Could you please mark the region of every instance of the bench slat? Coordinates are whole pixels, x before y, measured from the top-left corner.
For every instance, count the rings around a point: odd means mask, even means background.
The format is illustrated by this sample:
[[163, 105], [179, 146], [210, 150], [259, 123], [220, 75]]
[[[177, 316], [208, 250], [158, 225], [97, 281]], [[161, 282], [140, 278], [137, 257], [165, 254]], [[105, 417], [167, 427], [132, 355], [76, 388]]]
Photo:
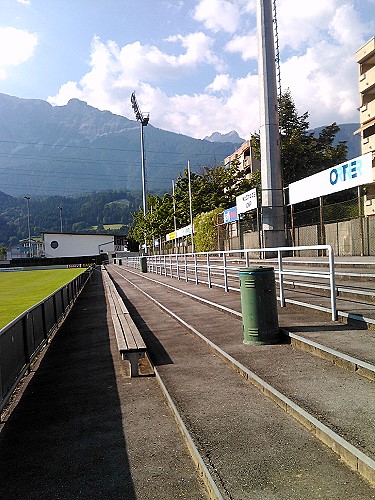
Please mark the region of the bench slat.
[[114, 325], [118, 346], [120, 351], [134, 350], [135, 351], [139, 350], [146, 351], [146, 346], [139, 332], [114, 284], [109, 276], [108, 272], [103, 273], [104, 279], [104, 283], [110, 307], [111, 315]]

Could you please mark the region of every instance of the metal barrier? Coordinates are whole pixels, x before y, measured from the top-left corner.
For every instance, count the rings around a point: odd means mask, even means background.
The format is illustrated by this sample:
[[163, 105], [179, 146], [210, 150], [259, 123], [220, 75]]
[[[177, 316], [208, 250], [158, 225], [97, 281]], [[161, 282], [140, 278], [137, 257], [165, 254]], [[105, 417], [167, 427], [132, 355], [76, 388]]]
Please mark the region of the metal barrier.
[[2, 411], [20, 380], [30, 369], [31, 364], [37, 355], [46, 344], [49, 338], [56, 330], [59, 323], [65, 316], [68, 310], [86, 284], [93, 270], [89, 268], [83, 273], [31, 308], [26, 311], [0, 330], [0, 412]]
[[[191, 278], [196, 284], [201, 283], [207, 284], [210, 288], [214, 286], [221, 287], [226, 291], [233, 290], [239, 291], [238, 269], [242, 267], [249, 267], [251, 262], [259, 263], [267, 254], [276, 255], [278, 266], [274, 273], [278, 276], [280, 306], [285, 308], [284, 276], [303, 276], [313, 278], [327, 279], [330, 285], [330, 299], [332, 320], [337, 321], [336, 294], [334, 264], [334, 255], [331, 245], [317, 245], [313, 246], [304, 246], [284, 247], [251, 249], [180, 254], [153, 255], [147, 257], [147, 266], [149, 271], [180, 279], [184, 278], [187, 283]], [[300, 252], [313, 250], [326, 254], [328, 272], [289, 270], [283, 270], [283, 259], [285, 255], [296, 251]], [[122, 264], [139, 270], [139, 258], [135, 257], [123, 258]], [[262, 257], [251, 258], [251, 254], [257, 254]], [[235, 282], [235, 286], [231, 286], [231, 282]]]

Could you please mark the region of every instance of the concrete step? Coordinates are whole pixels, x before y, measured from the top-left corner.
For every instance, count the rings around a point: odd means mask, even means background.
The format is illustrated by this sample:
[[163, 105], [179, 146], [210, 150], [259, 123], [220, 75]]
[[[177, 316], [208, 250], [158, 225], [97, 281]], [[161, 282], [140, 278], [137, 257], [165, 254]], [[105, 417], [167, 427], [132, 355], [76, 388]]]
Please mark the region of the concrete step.
[[[320, 443], [309, 440], [314, 436], [299, 426], [260, 392], [239, 377], [238, 373], [230, 370], [218, 359], [220, 355], [210, 353], [196, 335], [187, 334], [187, 323], [239, 363], [289, 399], [351, 444], [367, 457], [370, 463], [374, 456], [371, 428], [373, 402], [369, 395], [373, 387], [370, 381], [352, 374], [324, 360], [316, 358], [289, 345], [265, 346], [245, 346], [242, 342], [242, 322], [234, 316], [220, 311], [146, 279], [143, 275], [132, 274], [128, 279], [185, 321], [185, 327], [164, 313], [120, 275], [112, 273], [133, 307], [134, 319], [154, 349], [155, 363], [182, 414], [213, 472], [219, 479], [224, 491], [236, 498], [267, 498], [272, 488], [276, 498], [300, 498], [308, 475], [313, 499], [318, 497], [317, 486], [314, 482], [322, 472], [321, 465], [324, 464], [325, 494], [346, 498], [358, 498], [359, 491], [337, 491], [337, 473], [343, 479], [337, 468], [341, 463], [326, 462], [330, 454]], [[209, 290], [211, 298], [217, 295], [235, 296], [218, 290]], [[184, 288], [200, 288], [184, 283]], [[266, 463], [267, 475], [261, 472]], [[166, 353], [172, 362], [166, 363]], [[162, 277], [168, 283], [174, 280]]]

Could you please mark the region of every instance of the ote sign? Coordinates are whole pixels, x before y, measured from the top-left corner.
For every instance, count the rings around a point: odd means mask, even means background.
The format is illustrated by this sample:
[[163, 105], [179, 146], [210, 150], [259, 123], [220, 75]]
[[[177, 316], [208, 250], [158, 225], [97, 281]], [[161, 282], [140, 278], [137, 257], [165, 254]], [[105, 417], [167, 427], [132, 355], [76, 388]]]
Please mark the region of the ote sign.
[[289, 185], [289, 204], [291, 205], [330, 194], [344, 190], [373, 182], [372, 163], [372, 152], [366, 154], [325, 170], [318, 173], [295, 182]]

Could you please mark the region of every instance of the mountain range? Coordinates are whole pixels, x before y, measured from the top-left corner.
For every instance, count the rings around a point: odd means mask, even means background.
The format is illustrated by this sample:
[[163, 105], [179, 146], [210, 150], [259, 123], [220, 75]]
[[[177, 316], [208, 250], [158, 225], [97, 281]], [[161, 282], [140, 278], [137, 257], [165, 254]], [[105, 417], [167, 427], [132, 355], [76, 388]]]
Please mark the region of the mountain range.
[[230, 142], [236, 144], [241, 144], [245, 141], [239, 135], [236, 131], [233, 130], [225, 134], [222, 134], [218, 132], [215, 132], [210, 135], [205, 137], [204, 140], [207, 140], [211, 142]]
[[[25, 196], [76, 195], [111, 190], [141, 191], [141, 163], [140, 126], [138, 122], [106, 111], [101, 111], [77, 99], [70, 100], [67, 105], [54, 107], [43, 100], [23, 99], [0, 93], [0, 191], [15, 196]], [[226, 156], [230, 155], [244, 142], [235, 130], [223, 135], [217, 132], [202, 140], [163, 130], [149, 124], [144, 130], [148, 191], [155, 193], [170, 191], [172, 182], [186, 167], [189, 159], [193, 170], [198, 171], [200, 167], [220, 164]], [[358, 136], [352, 136], [359, 124], [342, 124], [335, 141], [347, 140], [349, 159], [360, 155], [360, 141]], [[323, 127], [314, 130], [317, 134]]]
[[[0, 94], [0, 191], [16, 196], [26, 195], [66, 195], [108, 190], [141, 190], [141, 164], [140, 125], [137, 121], [96, 109], [77, 99], [70, 100], [67, 105], [55, 107], [43, 100], [25, 99]], [[214, 142], [196, 139], [157, 128], [149, 124], [144, 130], [144, 137], [148, 185], [148, 191], [153, 192], [171, 190], [172, 182], [186, 167], [190, 158], [192, 171], [219, 163], [239, 146], [229, 142]]]

